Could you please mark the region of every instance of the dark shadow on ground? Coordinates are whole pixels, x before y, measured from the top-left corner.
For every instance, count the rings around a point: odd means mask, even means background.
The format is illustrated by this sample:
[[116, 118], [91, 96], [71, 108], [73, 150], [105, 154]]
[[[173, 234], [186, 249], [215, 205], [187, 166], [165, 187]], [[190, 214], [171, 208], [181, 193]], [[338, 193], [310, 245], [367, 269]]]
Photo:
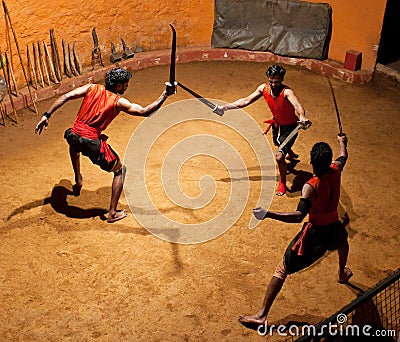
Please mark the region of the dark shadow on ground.
[[265, 177], [259, 176], [245, 176], [247, 177], [233, 178], [229, 177], [225, 178], [221, 178], [217, 180], [225, 183], [245, 181], [247, 180], [257, 182], [263, 180], [267, 181], [270, 180], [274, 180], [277, 178], [274, 176], [263, 176]]
[[[78, 218], [82, 219], [98, 217], [102, 220], [106, 220], [107, 209], [99, 208], [89, 208], [85, 209], [72, 205], [68, 204], [68, 196], [73, 196], [71, 181], [65, 180], [61, 180], [59, 184], [55, 185], [50, 196], [40, 200], [33, 201], [15, 209], [7, 218], [8, 221], [13, 217], [28, 210], [48, 204], [57, 212], [62, 214], [70, 218]], [[81, 190], [81, 197], [94, 197], [99, 198], [99, 192], [102, 193], [104, 189], [100, 189], [99, 191], [93, 191]], [[106, 192], [110, 192], [108, 188]]]
[[296, 170], [295, 168], [299, 161], [300, 160], [292, 159], [287, 162], [287, 173], [289, 174], [293, 174], [294, 176], [291, 188], [287, 190], [287, 196], [290, 197], [295, 197], [301, 195], [301, 191], [305, 183], [312, 177], [312, 173], [307, 171], [301, 170]]

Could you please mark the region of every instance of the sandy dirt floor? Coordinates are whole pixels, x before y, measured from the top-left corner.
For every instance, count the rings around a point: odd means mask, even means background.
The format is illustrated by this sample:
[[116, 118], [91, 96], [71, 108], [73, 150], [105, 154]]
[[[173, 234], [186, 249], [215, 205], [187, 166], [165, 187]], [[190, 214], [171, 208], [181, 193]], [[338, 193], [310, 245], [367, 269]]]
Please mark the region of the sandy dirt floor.
[[[123, 220], [110, 225], [103, 219], [109, 204], [111, 176], [82, 158], [84, 185], [80, 198], [71, 196], [73, 173], [63, 132], [71, 126], [81, 102], [77, 100], [67, 104], [51, 118], [49, 129], [40, 136], [33, 134], [39, 117], [27, 109], [19, 112], [19, 123], [0, 126], [1, 159], [0, 236], [0, 341], [238, 341], [279, 340], [278, 337], [262, 337], [238, 324], [238, 315], [255, 313], [262, 301], [265, 289], [286, 247], [302, 225], [265, 220], [254, 230], [247, 229], [252, 210], [257, 203], [260, 178], [254, 160], [247, 157], [245, 141], [242, 156], [249, 170], [250, 194], [243, 214], [229, 230], [217, 238], [201, 244], [185, 245], [166, 242], [151, 234], [139, 224], [131, 213]], [[341, 217], [347, 212], [350, 249], [348, 264], [353, 269], [352, 287], [336, 283], [337, 255], [331, 252], [309, 269], [289, 277], [270, 312], [268, 323], [285, 324], [290, 321], [316, 323], [334, 313], [357, 296], [357, 288], [366, 290], [399, 268], [399, 171], [400, 91], [377, 81], [361, 86], [332, 80], [341, 114], [343, 127], [349, 138], [349, 160], [342, 178]], [[294, 148], [301, 158], [288, 176], [290, 192], [282, 197], [274, 197], [270, 208], [281, 211], [292, 211], [297, 207], [301, 186], [310, 174], [309, 151], [315, 142], [326, 140], [338, 154], [336, 115], [326, 77], [299, 68], [287, 66], [286, 84], [293, 88], [313, 124], [307, 132], [301, 133]], [[266, 64], [239, 62], [203, 62], [177, 65], [177, 79], [204, 96], [229, 102], [247, 95], [265, 80]], [[144, 106], [160, 96], [168, 76], [168, 66], [161, 66], [134, 73], [125, 97]], [[224, 184], [229, 183], [226, 169], [213, 161], [199, 159], [189, 162], [181, 175], [189, 196], [197, 196], [199, 177], [210, 172], [225, 194]], [[123, 157], [131, 135], [144, 119], [121, 113], [106, 130], [111, 146]], [[186, 222], [209, 218], [197, 216], [195, 211], [165, 203], [161, 194], [158, 205], [167, 207], [169, 217]], [[264, 100], [245, 108], [263, 130], [270, 115]], [[218, 209], [226, 198], [216, 195], [209, 207]], [[165, 104], [191, 97], [180, 91]], [[39, 112], [44, 112], [54, 100], [38, 103]], [[129, 209], [126, 198], [122, 195], [119, 207]], [[153, 183], [155, 191], [163, 190]], [[162, 162], [163, 155], [155, 156]]]

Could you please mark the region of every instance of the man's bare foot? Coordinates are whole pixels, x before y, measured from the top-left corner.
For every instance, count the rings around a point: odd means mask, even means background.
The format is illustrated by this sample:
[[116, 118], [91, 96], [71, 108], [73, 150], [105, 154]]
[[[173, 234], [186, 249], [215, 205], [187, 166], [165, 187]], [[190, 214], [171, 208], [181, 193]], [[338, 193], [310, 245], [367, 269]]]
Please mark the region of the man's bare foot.
[[265, 322], [266, 322], [266, 318], [260, 318], [260, 317], [256, 315], [251, 315], [253, 316], [240, 316], [239, 318], [239, 322], [244, 326], [251, 329], [255, 330], [259, 329], [260, 326], [264, 326]]
[[346, 267], [345, 267], [342, 274], [339, 274], [338, 279], [338, 283], [343, 284], [344, 284], [348, 283], [350, 279], [353, 275], [353, 274], [350, 268]]
[[81, 191], [82, 187], [82, 182], [78, 183], [77, 183], [73, 185], [72, 190], [74, 196], [76, 197], [80, 196]]
[[113, 223], [122, 219], [126, 217], [127, 215], [126, 210], [124, 209], [122, 210], [116, 211], [115, 213], [111, 214], [109, 213], [107, 221], [109, 223]]
[[286, 154], [286, 159], [290, 160], [297, 159], [299, 157], [298, 154], [294, 153], [292, 150], [288, 150], [290, 151]]
[[78, 176], [75, 176], [75, 183], [72, 188], [73, 194], [76, 197], [78, 197], [80, 194], [83, 183], [83, 178], [80, 172]]

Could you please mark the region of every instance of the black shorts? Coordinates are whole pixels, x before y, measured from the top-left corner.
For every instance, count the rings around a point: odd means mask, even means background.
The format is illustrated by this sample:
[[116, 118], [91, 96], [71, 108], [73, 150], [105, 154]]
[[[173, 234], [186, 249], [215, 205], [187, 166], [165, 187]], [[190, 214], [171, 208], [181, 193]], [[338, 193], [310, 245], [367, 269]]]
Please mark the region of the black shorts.
[[[290, 133], [297, 127], [297, 122], [296, 124], [290, 125], [278, 125], [278, 127], [276, 127], [272, 126], [273, 137], [273, 141], [276, 146], [280, 146]], [[294, 135], [292, 139], [283, 147], [282, 151], [286, 156], [286, 154], [292, 147], [296, 139], [297, 139], [298, 134]]]
[[92, 163], [100, 166], [100, 168], [108, 172], [115, 171], [113, 170], [120, 162], [119, 157], [115, 151], [110, 147], [111, 151], [117, 158], [111, 162], [106, 162], [104, 153], [100, 153], [100, 140], [98, 139], [93, 140], [82, 137], [72, 132], [70, 127], [64, 132], [64, 137], [70, 146], [73, 152], [81, 152], [83, 155], [88, 157], [92, 162]]
[[313, 225], [306, 239], [304, 255], [299, 256], [296, 252], [292, 250], [292, 247], [300, 237], [302, 235], [302, 231], [307, 223], [304, 224], [302, 230], [299, 232], [286, 249], [283, 260], [286, 269], [289, 274], [297, 272], [310, 266], [324, 255], [328, 251], [336, 250], [347, 240], [348, 234], [344, 226], [340, 220], [330, 225], [319, 226]]

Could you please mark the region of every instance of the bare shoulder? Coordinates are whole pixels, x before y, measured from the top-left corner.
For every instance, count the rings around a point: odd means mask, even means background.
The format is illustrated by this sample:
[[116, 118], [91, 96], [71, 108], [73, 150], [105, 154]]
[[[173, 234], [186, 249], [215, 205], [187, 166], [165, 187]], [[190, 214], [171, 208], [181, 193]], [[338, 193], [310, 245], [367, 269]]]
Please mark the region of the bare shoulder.
[[132, 115], [138, 115], [142, 112], [141, 111], [143, 108], [139, 105], [135, 103], [130, 102], [129, 100], [123, 97], [120, 97], [117, 102], [117, 109], [120, 111], [122, 111]]
[[125, 108], [127, 108], [131, 107], [132, 103], [130, 101], [123, 97], [120, 97], [117, 102], [117, 106], [122, 110]]
[[64, 95], [67, 99], [71, 99], [80, 97], [85, 96], [93, 84], [91, 83], [89, 83], [82, 86], [76, 88], [70, 91]]
[[88, 83], [80, 87], [76, 88], [77, 89], [81, 89], [81, 90], [86, 92], [95, 84], [91, 83]]
[[290, 87], [286, 86], [285, 85], [284, 94], [286, 97], [291, 96], [295, 95], [294, 94], [294, 92]]
[[266, 83], [262, 83], [264, 84], [260, 84], [257, 89], [258, 92], [263, 93], [264, 89], [266, 85]]

